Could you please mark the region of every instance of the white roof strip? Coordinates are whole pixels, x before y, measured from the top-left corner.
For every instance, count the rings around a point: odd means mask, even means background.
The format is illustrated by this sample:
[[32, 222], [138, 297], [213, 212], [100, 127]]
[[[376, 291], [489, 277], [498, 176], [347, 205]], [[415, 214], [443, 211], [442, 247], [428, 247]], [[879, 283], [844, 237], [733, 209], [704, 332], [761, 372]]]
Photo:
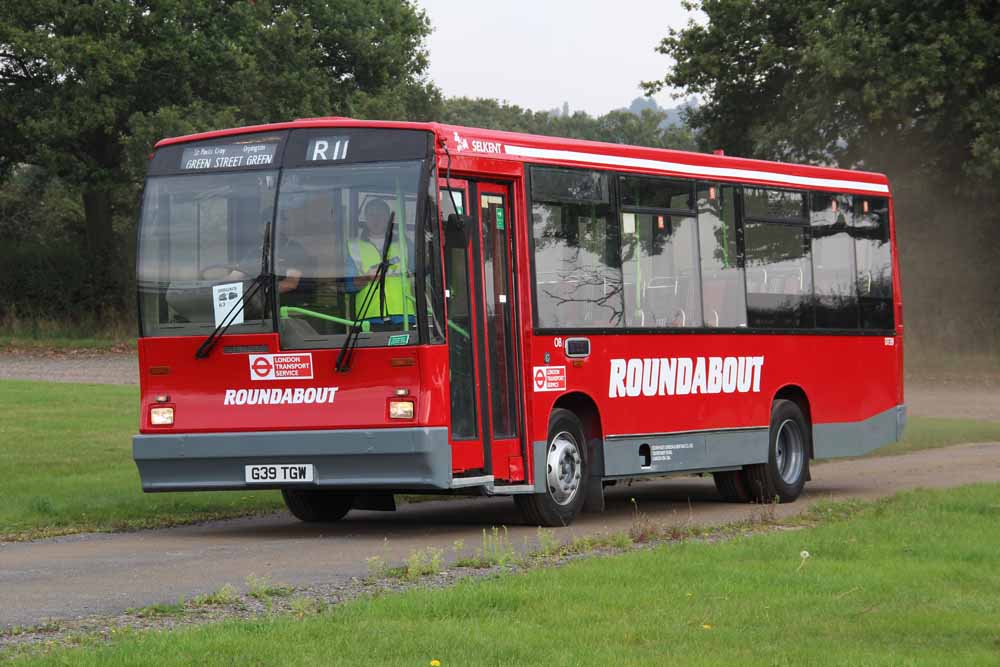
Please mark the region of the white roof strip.
[[524, 158], [544, 159], [638, 168], [668, 172], [688, 174], [695, 176], [747, 179], [776, 183], [818, 187], [837, 190], [848, 189], [888, 194], [889, 190], [887, 185], [856, 181], [808, 177], [774, 173], [756, 170], [703, 166], [647, 159], [615, 156], [574, 151], [535, 148], [506, 144], [504, 147], [506, 154]]

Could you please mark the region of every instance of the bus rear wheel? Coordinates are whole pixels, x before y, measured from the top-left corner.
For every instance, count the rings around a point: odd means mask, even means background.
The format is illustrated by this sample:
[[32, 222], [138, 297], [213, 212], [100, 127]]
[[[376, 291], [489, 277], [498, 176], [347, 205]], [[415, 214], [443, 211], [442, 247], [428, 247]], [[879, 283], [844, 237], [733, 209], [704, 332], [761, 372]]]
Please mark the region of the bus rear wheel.
[[354, 499], [353, 495], [339, 492], [322, 490], [281, 489], [282, 497], [288, 510], [299, 520], [305, 522], [335, 522], [342, 518], [350, 511]]
[[741, 503], [745, 503], [751, 500], [750, 486], [747, 474], [744, 470], [737, 470], [733, 471], [725, 471], [713, 473], [714, 482], [719, 493], [726, 502]]
[[569, 525], [580, 511], [584, 503], [588, 476], [584, 430], [578, 417], [569, 410], [556, 408], [550, 417], [544, 474], [545, 492], [515, 496], [515, 501], [528, 523], [553, 527]]
[[792, 502], [798, 498], [809, 476], [808, 467], [810, 444], [810, 430], [799, 406], [793, 401], [778, 399], [772, 404], [769, 439], [768, 462], [747, 466], [746, 470], [751, 498], [758, 502]]

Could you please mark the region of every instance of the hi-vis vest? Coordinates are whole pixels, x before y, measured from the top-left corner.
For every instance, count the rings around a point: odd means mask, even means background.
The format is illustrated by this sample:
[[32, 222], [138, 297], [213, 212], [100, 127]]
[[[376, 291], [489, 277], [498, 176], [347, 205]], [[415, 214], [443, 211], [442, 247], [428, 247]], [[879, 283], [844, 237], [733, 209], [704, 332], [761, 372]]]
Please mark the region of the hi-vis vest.
[[[402, 273], [403, 264], [399, 244], [395, 241], [390, 244], [388, 256], [390, 261], [394, 258], [400, 260], [388, 267], [385, 282], [385, 313], [386, 317], [403, 315], [413, 312], [407, 306], [407, 299], [412, 298], [409, 282]], [[349, 243], [349, 252], [360, 275], [366, 276], [381, 263], [381, 252], [374, 244], [366, 240], [354, 240]], [[375, 290], [368, 308], [362, 319], [381, 318], [383, 313], [378, 284], [371, 282], [355, 294], [355, 307], [360, 309], [367, 299], [369, 292]]]

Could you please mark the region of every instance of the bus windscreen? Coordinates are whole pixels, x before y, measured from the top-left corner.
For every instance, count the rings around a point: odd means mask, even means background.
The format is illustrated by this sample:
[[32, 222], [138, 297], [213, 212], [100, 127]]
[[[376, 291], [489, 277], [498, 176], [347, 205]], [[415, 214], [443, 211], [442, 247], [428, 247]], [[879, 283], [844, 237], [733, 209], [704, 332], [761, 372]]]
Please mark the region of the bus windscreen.
[[[416, 343], [415, 256], [416, 213], [422, 161], [413, 161], [313, 166], [273, 171], [229, 171], [151, 177], [147, 184], [140, 227], [138, 278], [144, 336], [208, 335], [228, 317], [232, 322], [227, 333], [273, 332], [273, 314], [277, 313], [283, 348], [334, 347], [340, 345], [351, 322], [360, 318], [368, 343], [401, 345]], [[395, 222], [386, 280], [373, 282], [388, 222], [393, 215]], [[267, 271], [274, 275], [267, 288], [244, 300], [254, 278]]]

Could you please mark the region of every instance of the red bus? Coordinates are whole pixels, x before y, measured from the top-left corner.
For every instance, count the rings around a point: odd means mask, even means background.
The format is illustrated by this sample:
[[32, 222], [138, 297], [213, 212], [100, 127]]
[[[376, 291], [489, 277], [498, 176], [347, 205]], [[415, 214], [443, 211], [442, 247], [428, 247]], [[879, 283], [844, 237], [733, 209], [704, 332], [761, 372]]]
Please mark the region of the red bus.
[[393, 509], [395, 493], [472, 493], [513, 496], [529, 522], [564, 526], [582, 510], [602, 510], [605, 485], [634, 478], [712, 473], [721, 496], [732, 501], [793, 501], [800, 495], [814, 459], [859, 455], [898, 439], [904, 427], [902, 317], [891, 191], [880, 174], [419, 123], [316, 118], [162, 140], [151, 157], [140, 222], [138, 261], [142, 424], [132, 447], [145, 492], [279, 488], [292, 514], [305, 521], [336, 521], [352, 508]]

